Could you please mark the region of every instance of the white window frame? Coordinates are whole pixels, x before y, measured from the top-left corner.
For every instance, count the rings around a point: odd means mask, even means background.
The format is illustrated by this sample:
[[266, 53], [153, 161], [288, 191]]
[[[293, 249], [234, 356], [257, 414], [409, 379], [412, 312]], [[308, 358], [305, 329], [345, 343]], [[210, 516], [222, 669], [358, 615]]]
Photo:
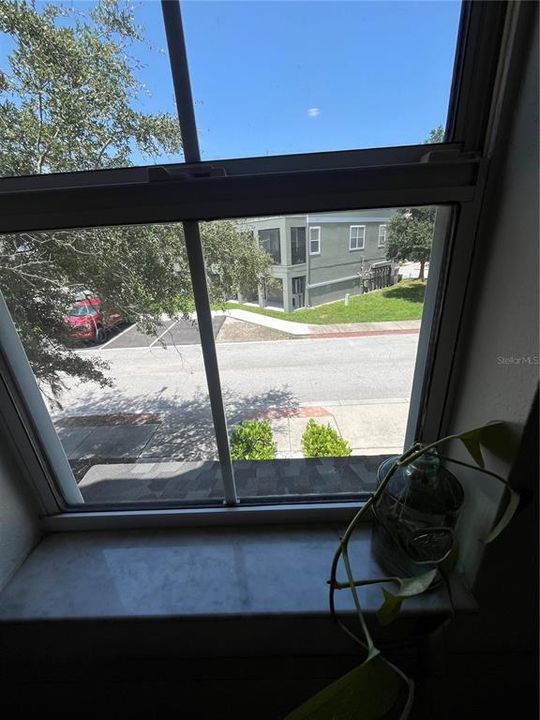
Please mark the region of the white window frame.
[[[349, 251], [356, 251], [365, 249], [366, 232], [366, 225], [350, 225], [349, 234]], [[353, 237], [353, 231], [361, 229], [362, 233], [356, 233], [356, 237]], [[361, 239], [361, 245], [358, 243]]]
[[[312, 256], [321, 255], [321, 226], [309, 226], [309, 254]], [[317, 239], [312, 238], [312, 231], [317, 231]], [[313, 243], [317, 243], [317, 250], [313, 252]]]
[[[378, 240], [377, 247], [379, 248], [383, 248], [386, 246], [387, 230], [387, 224], [385, 223], [386, 224], [381, 224], [379, 225], [378, 234]], [[383, 230], [382, 234], [381, 230]]]
[[[448, 237], [438, 245], [431, 260], [407, 431], [408, 439], [428, 440], [442, 433], [447, 417], [447, 394], [452, 380], [452, 360], [465, 308], [468, 274], [474, 250], [470, 239], [477, 233], [487, 176], [487, 158], [496, 148], [513, 112], [511, 88], [517, 86], [523, 67], [521, 41], [535, 11], [524, 3], [507, 8], [505, 4], [469, 3], [463, 9], [445, 143], [437, 145], [422, 145], [205, 162], [200, 160], [186, 61], [176, 52], [176, 65], [172, 67], [176, 94], [184, 113], [180, 119], [186, 162], [167, 166], [126, 168], [0, 179], [0, 213], [5, 233], [53, 229], [181, 221], [191, 233], [190, 267], [201, 310], [201, 345], [211, 351], [214, 343], [208, 302], [204, 303], [205, 278], [196, 220], [281, 215], [309, 208], [310, 212], [441, 204], [456, 207]], [[7, 324], [0, 346], [5, 362], [6, 388], [0, 380], [0, 419], [18, 450], [30, 452], [22, 465], [33, 468], [30, 480], [43, 511], [43, 527], [48, 530], [93, 529], [152, 526], [228, 524], [343, 519], [355, 512], [349, 503], [330, 501], [315, 504], [303, 501], [277, 505], [237, 506], [232, 485], [232, 508], [180, 508], [71, 510], [59, 495], [66, 463], [49, 415], [34, 407], [43, 399], [18, 380], [22, 373], [15, 370], [20, 360], [29, 369], [15, 340], [15, 329]], [[185, 50], [180, 22], [175, 28], [174, 1], [163, 7], [169, 48]], [[219, 371], [216, 378], [207, 372], [208, 385], [219, 388]], [[222, 427], [217, 441], [229, 445]]]

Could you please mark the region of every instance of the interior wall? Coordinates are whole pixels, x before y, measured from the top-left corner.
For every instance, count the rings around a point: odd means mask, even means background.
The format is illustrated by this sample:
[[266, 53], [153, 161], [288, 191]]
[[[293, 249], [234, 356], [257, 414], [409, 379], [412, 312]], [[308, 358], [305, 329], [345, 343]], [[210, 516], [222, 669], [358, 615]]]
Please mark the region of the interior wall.
[[[498, 144], [499, 157], [494, 159], [472, 274], [471, 293], [467, 303], [467, 319], [455, 368], [453, 403], [450, 407], [448, 432], [455, 433], [495, 420], [508, 421], [522, 436], [521, 450], [512, 468], [486, 454], [487, 466], [507, 477], [522, 494], [522, 507], [505, 532], [487, 547], [480, 540], [489, 530], [501, 497], [501, 484], [479, 473], [462, 474], [466, 495], [466, 509], [461, 521], [459, 538], [462, 568], [474, 587], [480, 610], [478, 616], [456, 619], [447, 635], [453, 651], [533, 652], [538, 642], [538, 407], [537, 394], [539, 370], [539, 189], [538, 185], [539, 131], [538, 26], [536, 22], [530, 30], [530, 48], [525, 71], [521, 74], [509, 131]], [[534, 676], [536, 661], [532, 660], [527, 664]]]
[[0, 426], [0, 590], [4, 587], [38, 541], [40, 536], [38, 525], [38, 511], [25, 484], [20, 470], [14, 461]]

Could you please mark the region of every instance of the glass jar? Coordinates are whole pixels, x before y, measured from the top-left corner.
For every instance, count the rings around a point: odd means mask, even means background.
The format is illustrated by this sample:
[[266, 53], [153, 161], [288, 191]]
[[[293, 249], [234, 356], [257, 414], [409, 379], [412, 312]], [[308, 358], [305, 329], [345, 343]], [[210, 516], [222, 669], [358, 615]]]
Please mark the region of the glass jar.
[[[374, 554], [381, 565], [389, 574], [406, 577], [418, 575], [434, 568], [450, 551], [454, 544], [454, 531], [464, 499], [463, 489], [456, 477], [442, 466], [436, 450], [432, 449], [408, 464], [396, 469], [385, 488], [375, 507], [375, 512], [378, 520], [374, 527]], [[382, 482], [388, 472], [399, 457], [390, 457], [380, 465], [377, 475], [378, 485]]]

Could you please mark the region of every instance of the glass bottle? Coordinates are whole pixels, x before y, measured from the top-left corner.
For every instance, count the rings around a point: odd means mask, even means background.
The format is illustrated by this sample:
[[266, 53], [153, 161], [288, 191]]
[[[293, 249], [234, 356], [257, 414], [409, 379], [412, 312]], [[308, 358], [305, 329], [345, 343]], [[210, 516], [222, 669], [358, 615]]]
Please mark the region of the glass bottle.
[[[454, 542], [454, 530], [464, 498], [463, 490], [457, 478], [440, 464], [440, 459], [435, 449], [431, 449], [407, 465], [397, 468], [385, 488], [375, 507], [377, 519], [374, 526], [374, 552], [381, 566], [390, 574], [408, 577], [420, 574], [434, 568], [452, 549]], [[382, 463], [378, 471], [378, 483], [380, 484], [398, 457], [390, 457]]]

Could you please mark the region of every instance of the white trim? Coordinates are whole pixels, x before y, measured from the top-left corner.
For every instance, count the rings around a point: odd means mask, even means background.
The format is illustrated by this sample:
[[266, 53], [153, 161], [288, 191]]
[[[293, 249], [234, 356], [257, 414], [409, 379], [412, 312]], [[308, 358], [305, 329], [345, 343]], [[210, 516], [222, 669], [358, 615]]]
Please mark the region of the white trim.
[[[387, 223], [386, 223], [379, 225], [377, 248], [382, 248], [386, 246], [387, 232]], [[381, 236], [381, 230], [384, 229], [384, 232]], [[382, 243], [381, 241], [381, 237], [383, 237]]]
[[[354, 224], [349, 226], [349, 251], [365, 250], [366, 228], [366, 224]], [[353, 246], [353, 229], [363, 229], [363, 232], [360, 237], [355, 237], [354, 240], [358, 243], [361, 239], [362, 243], [361, 246], [357, 244], [358, 245]]]
[[[321, 255], [321, 226], [309, 226], [308, 231], [309, 229], [309, 236], [308, 240], [309, 244], [309, 255]], [[318, 230], [318, 236], [317, 240], [312, 240], [311, 234], [312, 230]], [[312, 242], [317, 242], [318, 248], [317, 252], [312, 251]]]
[[[46, 406], [22, 344], [2, 294], [0, 291], [0, 346], [8, 362], [14, 379], [18, 386], [24, 393], [24, 401], [33, 421], [35, 432], [52, 470], [63, 497], [68, 504], [73, 505], [85, 502], [75, 480], [65, 452], [57, 434]], [[55, 502], [47, 485], [43, 482], [42, 489], [42, 499], [49, 507], [51, 500]]]

